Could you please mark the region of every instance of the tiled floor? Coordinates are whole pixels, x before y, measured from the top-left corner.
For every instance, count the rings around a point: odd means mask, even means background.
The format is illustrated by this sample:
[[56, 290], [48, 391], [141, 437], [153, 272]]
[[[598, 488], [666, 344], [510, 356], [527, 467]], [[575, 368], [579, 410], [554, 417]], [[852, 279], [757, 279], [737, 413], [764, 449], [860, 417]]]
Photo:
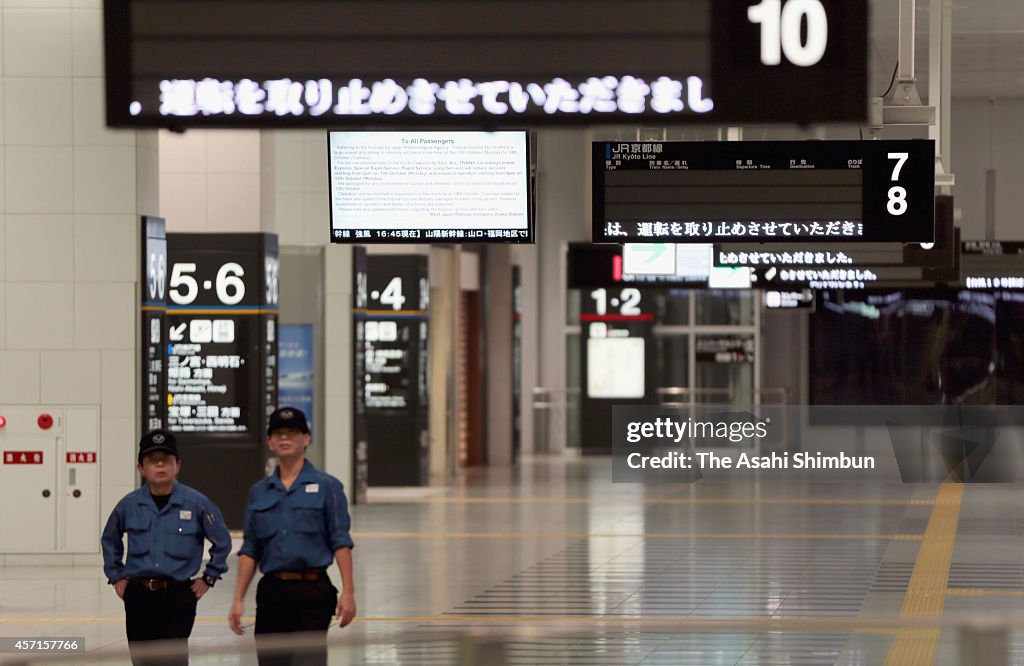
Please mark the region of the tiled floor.
[[[960, 665], [960, 623], [978, 615], [1024, 616], [1024, 505], [1019, 488], [1009, 485], [967, 486], [944, 533], [934, 521], [938, 485], [904, 485], [700, 483], [663, 486], [611, 484], [608, 458], [569, 460], [536, 457], [515, 469], [471, 470], [443, 493], [399, 493], [353, 509], [359, 620], [346, 630], [333, 630], [332, 663], [445, 664], [742, 664], [886, 664], [907, 630], [943, 626], [925, 640], [925, 655], [903, 663]], [[122, 607], [97, 569], [7, 567], [0, 570], [0, 636], [83, 636], [89, 652], [67, 663], [125, 663]], [[192, 664], [254, 664], [251, 635], [235, 638], [225, 623], [234, 582], [233, 572], [202, 601], [192, 641]], [[908, 589], [943, 598], [928, 614], [907, 610]], [[1012, 633], [1007, 663], [1024, 664], [1024, 647]], [[945, 565], [920, 561], [924, 553], [946, 553]]]

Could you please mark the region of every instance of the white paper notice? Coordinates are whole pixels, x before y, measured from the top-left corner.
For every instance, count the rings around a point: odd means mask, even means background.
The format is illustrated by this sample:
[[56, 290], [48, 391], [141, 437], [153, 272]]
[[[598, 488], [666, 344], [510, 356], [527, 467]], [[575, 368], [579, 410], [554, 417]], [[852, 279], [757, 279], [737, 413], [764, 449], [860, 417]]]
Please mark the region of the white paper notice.
[[645, 394], [645, 342], [643, 338], [634, 337], [620, 338], [593, 338], [587, 338], [587, 396], [593, 398], [643, 398]]
[[524, 132], [331, 132], [329, 144], [332, 230], [463, 229], [527, 230], [529, 226], [529, 179], [527, 149], [528, 135]]

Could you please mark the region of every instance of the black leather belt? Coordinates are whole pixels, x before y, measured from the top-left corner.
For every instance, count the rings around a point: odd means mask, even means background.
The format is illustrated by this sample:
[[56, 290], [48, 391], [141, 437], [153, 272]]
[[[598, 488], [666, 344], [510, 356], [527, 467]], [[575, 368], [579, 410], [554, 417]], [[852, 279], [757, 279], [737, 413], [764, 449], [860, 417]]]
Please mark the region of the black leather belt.
[[150, 591], [159, 591], [174, 587], [188, 586], [191, 581], [179, 581], [171, 579], [161, 578], [141, 578], [131, 577], [129, 582], [140, 586]]
[[271, 572], [269, 575], [280, 580], [285, 580], [294, 581], [299, 580], [314, 581], [324, 579], [327, 575], [325, 569], [311, 569], [303, 571], [287, 571]]

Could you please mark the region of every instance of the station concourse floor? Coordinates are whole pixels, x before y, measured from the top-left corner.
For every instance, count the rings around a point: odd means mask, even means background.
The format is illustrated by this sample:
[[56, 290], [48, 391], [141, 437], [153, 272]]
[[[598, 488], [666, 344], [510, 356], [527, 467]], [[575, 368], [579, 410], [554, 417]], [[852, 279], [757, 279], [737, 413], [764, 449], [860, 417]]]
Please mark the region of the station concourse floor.
[[[480, 645], [498, 650], [503, 659], [487, 658], [489, 664], [692, 664], [700, 666], [774, 664], [961, 664], [962, 622], [981, 616], [1024, 620], [1024, 504], [1021, 489], [1014, 485], [705, 483], [664, 485], [612, 484], [610, 458], [537, 457], [527, 458], [515, 468], [471, 469], [446, 488], [395, 491], [352, 509], [359, 619], [345, 630], [331, 629], [331, 664], [423, 664], [482, 663]], [[87, 652], [65, 663], [129, 663], [106, 654], [126, 649], [122, 606], [97, 567], [0, 567], [0, 637], [84, 636]], [[254, 664], [250, 617], [247, 636], [235, 637], [226, 624], [236, 570], [232, 554], [232, 572], [201, 601], [191, 643], [193, 664]], [[1009, 632], [1010, 663], [1024, 664], [1024, 630]], [[255, 582], [246, 604], [246, 615], [253, 614]]]

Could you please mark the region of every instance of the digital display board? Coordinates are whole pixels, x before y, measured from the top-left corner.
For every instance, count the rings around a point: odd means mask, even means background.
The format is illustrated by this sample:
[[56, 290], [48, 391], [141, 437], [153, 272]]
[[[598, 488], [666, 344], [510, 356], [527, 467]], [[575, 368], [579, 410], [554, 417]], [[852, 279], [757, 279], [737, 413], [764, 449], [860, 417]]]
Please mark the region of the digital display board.
[[329, 165], [332, 243], [514, 242], [533, 243], [529, 145], [530, 137], [526, 131], [476, 132], [329, 132]]
[[536, 0], [487, 2], [396, 0], [297, 0], [290, 3], [240, 0], [106, 0], [104, 7], [108, 125], [116, 127], [182, 127], [387, 126], [418, 124], [498, 127], [561, 123], [686, 122], [863, 122], [867, 109], [867, 0]]
[[800, 242], [932, 242], [934, 238], [934, 142], [929, 140], [886, 141], [645, 142], [594, 142], [593, 147], [593, 242], [639, 242], [712, 243], [731, 242], [787, 243]]

